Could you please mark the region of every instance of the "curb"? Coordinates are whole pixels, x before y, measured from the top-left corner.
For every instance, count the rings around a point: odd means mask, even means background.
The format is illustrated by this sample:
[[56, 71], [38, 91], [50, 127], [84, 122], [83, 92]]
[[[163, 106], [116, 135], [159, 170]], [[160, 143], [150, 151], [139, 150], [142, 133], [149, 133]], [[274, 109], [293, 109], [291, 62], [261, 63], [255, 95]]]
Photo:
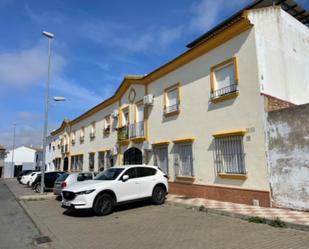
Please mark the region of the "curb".
[[[252, 216], [242, 214], [234, 213], [222, 210], [209, 208], [203, 207], [202, 211], [199, 206], [193, 206], [188, 204], [178, 203], [171, 201], [166, 200], [166, 204], [170, 206], [180, 207], [193, 210], [194, 211], [204, 212], [207, 213], [219, 215], [246, 220]], [[289, 222], [283, 221], [286, 225], [286, 228], [289, 228], [304, 231], [309, 231], [309, 226], [300, 224], [297, 224]], [[273, 219], [265, 218], [266, 222], [266, 224], [268, 224], [273, 221], [275, 220]]]

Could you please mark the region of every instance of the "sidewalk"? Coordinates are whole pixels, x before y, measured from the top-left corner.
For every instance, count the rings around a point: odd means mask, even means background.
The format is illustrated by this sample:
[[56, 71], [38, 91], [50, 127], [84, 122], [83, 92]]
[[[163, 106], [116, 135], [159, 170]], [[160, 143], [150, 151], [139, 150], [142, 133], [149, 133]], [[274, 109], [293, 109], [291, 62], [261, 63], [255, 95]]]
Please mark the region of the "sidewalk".
[[171, 205], [184, 206], [190, 208], [195, 208], [201, 211], [225, 215], [233, 217], [242, 218], [257, 217], [264, 218], [269, 221], [272, 220], [276, 220], [278, 217], [281, 221], [285, 222], [288, 227], [309, 231], [309, 212], [294, 211], [286, 209], [260, 207], [243, 204], [232, 203], [200, 198], [193, 198], [185, 196], [177, 195], [173, 195], [169, 194], [167, 198], [167, 203]]
[[4, 181], [7, 186], [14, 195], [18, 200], [25, 200], [29, 201], [34, 200], [42, 200], [55, 199], [55, 195], [51, 192], [48, 192], [43, 194], [37, 193], [30, 188], [25, 185], [19, 184], [16, 179], [5, 179]]

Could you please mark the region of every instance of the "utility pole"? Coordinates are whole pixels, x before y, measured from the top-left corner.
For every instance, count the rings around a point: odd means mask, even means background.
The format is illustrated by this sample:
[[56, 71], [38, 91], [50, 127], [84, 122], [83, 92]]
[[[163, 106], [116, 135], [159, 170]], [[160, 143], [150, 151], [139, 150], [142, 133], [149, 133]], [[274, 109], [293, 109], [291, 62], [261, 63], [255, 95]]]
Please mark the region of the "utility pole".
[[15, 166], [14, 162], [14, 158], [15, 142], [15, 137], [16, 123], [13, 123], [13, 145], [12, 152], [11, 167], [11, 176], [14, 177], [14, 166]]
[[44, 31], [42, 34], [46, 37], [48, 38], [48, 75], [46, 83], [45, 92], [45, 110], [44, 121], [43, 140], [43, 154], [41, 172], [41, 194], [45, 193], [44, 192], [44, 175], [45, 171], [46, 155], [46, 147], [47, 137], [48, 119], [48, 115], [49, 95], [49, 90], [50, 72], [51, 52], [51, 41], [54, 36], [54, 35], [48, 32]]

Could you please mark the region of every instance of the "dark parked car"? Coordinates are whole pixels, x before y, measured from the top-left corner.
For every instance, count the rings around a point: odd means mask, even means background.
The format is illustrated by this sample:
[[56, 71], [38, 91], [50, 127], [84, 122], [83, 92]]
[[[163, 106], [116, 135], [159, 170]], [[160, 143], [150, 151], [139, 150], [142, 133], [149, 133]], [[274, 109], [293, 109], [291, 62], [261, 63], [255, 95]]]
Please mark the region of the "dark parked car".
[[23, 175], [26, 175], [31, 173], [35, 171], [36, 170], [24, 170], [20, 172], [17, 177], [17, 181], [20, 183], [21, 183], [21, 179]]
[[[45, 172], [44, 177], [44, 191], [48, 191], [53, 190], [54, 184], [57, 178], [65, 172], [57, 171], [53, 172]], [[32, 185], [34, 190], [38, 193], [40, 192], [41, 186], [41, 175], [38, 175], [34, 181]]]

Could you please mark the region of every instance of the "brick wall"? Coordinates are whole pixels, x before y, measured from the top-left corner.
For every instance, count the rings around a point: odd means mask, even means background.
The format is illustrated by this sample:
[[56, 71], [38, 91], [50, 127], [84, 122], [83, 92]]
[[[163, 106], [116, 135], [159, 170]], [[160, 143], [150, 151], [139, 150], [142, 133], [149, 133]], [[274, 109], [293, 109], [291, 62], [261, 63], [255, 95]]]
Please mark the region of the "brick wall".
[[183, 195], [193, 197], [203, 198], [229, 202], [253, 205], [253, 200], [259, 200], [259, 205], [265, 207], [270, 207], [270, 196], [268, 191], [253, 190], [247, 189], [234, 188], [217, 186], [204, 185], [190, 184], [186, 184], [173, 182], [169, 182], [169, 193], [174, 194]]
[[282, 109], [287, 108], [288, 108], [296, 105], [292, 103], [287, 101], [282, 100], [273, 96], [271, 96], [263, 93], [260, 95], [264, 96], [264, 98], [265, 108], [267, 112], [271, 112], [273, 111]]

